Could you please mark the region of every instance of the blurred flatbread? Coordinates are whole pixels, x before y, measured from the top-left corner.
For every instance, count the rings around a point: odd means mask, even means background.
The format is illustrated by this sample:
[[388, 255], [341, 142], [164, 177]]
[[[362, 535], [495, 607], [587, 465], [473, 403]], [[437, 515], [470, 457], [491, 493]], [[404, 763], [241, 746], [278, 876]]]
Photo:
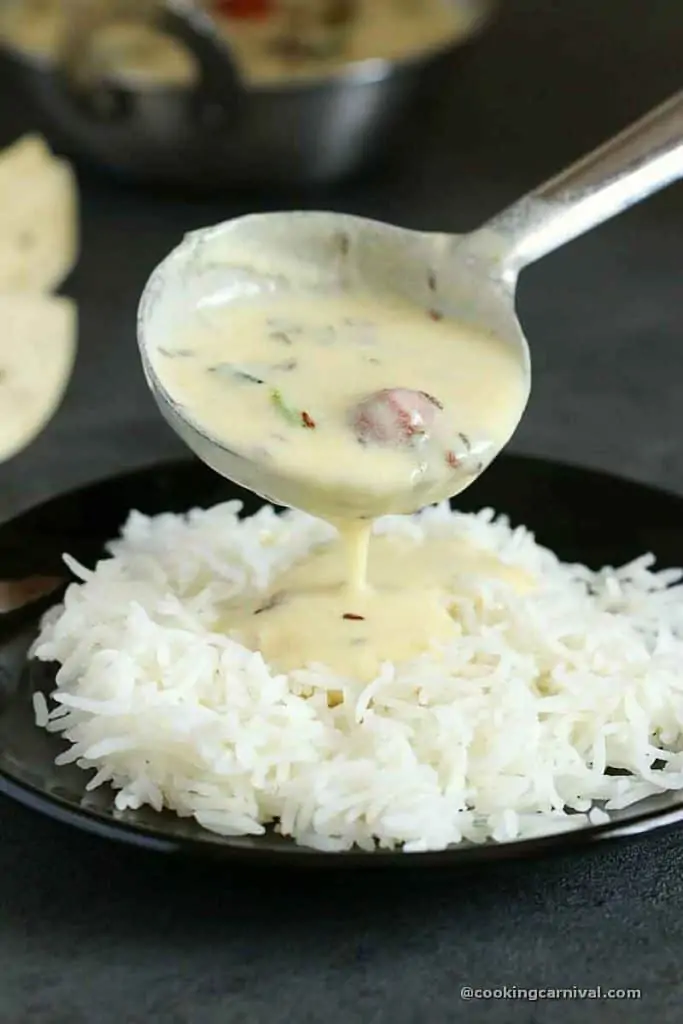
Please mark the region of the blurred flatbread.
[[73, 268], [78, 254], [78, 207], [77, 186], [73, 170], [68, 162], [55, 157], [41, 137], [29, 135], [22, 138], [0, 153], [0, 292], [48, 292], [58, 287]]
[[77, 312], [75, 304], [69, 298], [24, 294], [0, 294], [0, 463], [29, 445], [47, 424], [58, 408], [71, 376], [76, 352], [77, 328]]

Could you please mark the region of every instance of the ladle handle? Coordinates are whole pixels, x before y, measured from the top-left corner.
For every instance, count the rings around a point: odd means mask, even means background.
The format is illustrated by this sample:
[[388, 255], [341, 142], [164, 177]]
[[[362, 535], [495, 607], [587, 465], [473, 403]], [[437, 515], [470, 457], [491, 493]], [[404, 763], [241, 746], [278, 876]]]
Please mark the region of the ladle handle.
[[[499, 265], [503, 275], [513, 279], [522, 268], [683, 176], [683, 90], [619, 134], [496, 216], [475, 234], [488, 237], [486, 247]], [[490, 248], [494, 237], [496, 254]]]

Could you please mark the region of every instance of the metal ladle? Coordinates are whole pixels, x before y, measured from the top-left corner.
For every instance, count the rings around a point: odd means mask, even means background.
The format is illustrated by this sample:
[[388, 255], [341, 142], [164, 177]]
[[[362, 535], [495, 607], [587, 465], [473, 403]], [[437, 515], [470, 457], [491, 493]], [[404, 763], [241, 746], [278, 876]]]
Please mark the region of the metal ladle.
[[[515, 290], [518, 273], [526, 266], [683, 175], [683, 95], [682, 91], [610, 141], [496, 216], [476, 232], [459, 236], [416, 232], [358, 217], [320, 212], [299, 212], [250, 215], [190, 234], [155, 270], [143, 294], [139, 312], [139, 341], [146, 377], [165, 418], [201, 459], [220, 473], [277, 504], [295, 505], [299, 491], [296, 482], [281, 473], [276, 462], [258, 461], [231, 450], [203, 432], [167, 394], [154, 371], [149, 351], [166, 340], [176, 323], [197, 310], [262, 290], [338, 288], [396, 294], [425, 308], [437, 306], [448, 318], [491, 332], [515, 348], [530, 386], [530, 352], [515, 313]], [[321, 491], [308, 509], [319, 515], [338, 515], [336, 503]], [[356, 497], [349, 516], [369, 517], [378, 513], [369, 494], [366, 499]], [[409, 492], [390, 511], [411, 512], [421, 505], [420, 491]]]

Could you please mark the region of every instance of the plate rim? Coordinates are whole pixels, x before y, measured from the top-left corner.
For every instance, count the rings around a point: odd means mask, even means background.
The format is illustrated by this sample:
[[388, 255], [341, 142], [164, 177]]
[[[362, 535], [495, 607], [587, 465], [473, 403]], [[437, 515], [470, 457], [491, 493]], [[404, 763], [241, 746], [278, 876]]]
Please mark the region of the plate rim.
[[[169, 457], [117, 470], [112, 473], [94, 477], [73, 487], [58, 491], [43, 499], [29, 504], [12, 513], [9, 517], [0, 519], [0, 533], [19, 522], [23, 518], [44, 510], [61, 501], [80, 495], [84, 497], [91, 492], [125, 479], [131, 479], [165, 471], [181, 471], [192, 466], [203, 466], [205, 471], [220, 479], [220, 475], [211, 469], [197, 457], [191, 456]], [[547, 456], [505, 450], [495, 458], [494, 464], [512, 462], [548, 468], [591, 477], [597, 480], [612, 482], [616, 485], [647, 492], [659, 498], [683, 503], [683, 492], [613, 471], [567, 459], [555, 459]], [[255, 495], [258, 500], [270, 504], [259, 496]]]

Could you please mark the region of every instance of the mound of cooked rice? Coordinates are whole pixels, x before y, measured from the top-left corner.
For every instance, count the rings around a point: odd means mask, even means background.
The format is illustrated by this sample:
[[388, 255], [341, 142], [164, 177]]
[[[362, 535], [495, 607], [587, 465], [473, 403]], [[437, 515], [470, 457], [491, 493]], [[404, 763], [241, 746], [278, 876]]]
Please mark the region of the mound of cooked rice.
[[[401, 846], [406, 851], [436, 850], [461, 841], [511, 840], [605, 820], [605, 813], [662, 790], [683, 788], [683, 590], [678, 569], [654, 572], [649, 554], [618, 570], [566, 565], [535, 542], [532, 534], [487, 510], [475, 515], [456, 514], [444, 505], [410, 517], [380, 519], [375, 531], [465, 538], [536, 577], [538, 588], [522, 595], [502, 581], [470, 576], [458, 580], [455, 602], [463, 634], [448, 647], [403, 664], [386, 664], [370, 685], [339, 678], [318, 664], [284, 675], [271, 670], [261, 657], [214, 629], [222, 602], [266, 586], [272, 577], [335, 534], [327, 525], [295, 511], [279, 515], [267, 507], [251, 518], [239, 519], [239, 502], [182, 515], [131, 515], [111, 554], [91, 572], [67, 557], [67, 563], [82, 582], [69, 587], [63, 605], [48, 613], [33, 651], [35, 658], [61, 663], [50, 705], [40, 693], [34, 697], [38, 724], [64, 737], [70, 748], [57, 759], [95, 772], [87, 786], [113, 785], [118, 809], [166, 806], [219, 834], [261, 834], [269, 821], [300, 843], [326, 850]], [[329, 690], [344, 692], [342, 704], [328, 707]], [[628, 770], [629, 775], [606, 775], [607, 767]]]

